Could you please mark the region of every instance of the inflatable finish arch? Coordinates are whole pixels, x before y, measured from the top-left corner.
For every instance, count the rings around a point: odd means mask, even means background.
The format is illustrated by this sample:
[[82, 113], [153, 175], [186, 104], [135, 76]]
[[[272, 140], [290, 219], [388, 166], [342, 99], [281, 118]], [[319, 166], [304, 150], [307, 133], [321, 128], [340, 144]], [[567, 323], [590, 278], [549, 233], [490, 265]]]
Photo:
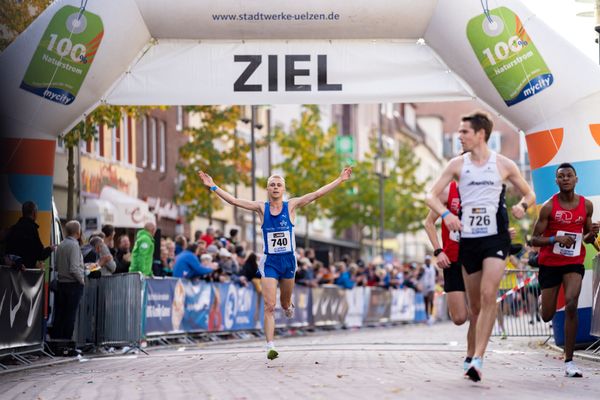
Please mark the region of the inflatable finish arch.
[[600, 180], [595, 175], [600, 169], [600, 68], [580, 53], [516, 0], [494, 0], [485, 12], [477, 0], [393, 0], [343, 0], [291, 2], [264, 1], [150, 0], [58, 1], [53, 4], [0, 55], [2, 139], [0, 145], [3, 166], [0, 172], [2, 226], [10, 225], [20, 214], [20, 205], [28, 199], [38, 202], [43, 238], [49, 235], [55, 139], [99, 104], [244, 104], [410, 102], [456, 100], [478, 97], [515, 125], [525, 131], [538, 202], [545, 201], [555, 190], [553, 175], [556, 164], [567, 161], [574, 164], [581, 179], [577, 190], [594, 201], [597, 218], [600, 212]]

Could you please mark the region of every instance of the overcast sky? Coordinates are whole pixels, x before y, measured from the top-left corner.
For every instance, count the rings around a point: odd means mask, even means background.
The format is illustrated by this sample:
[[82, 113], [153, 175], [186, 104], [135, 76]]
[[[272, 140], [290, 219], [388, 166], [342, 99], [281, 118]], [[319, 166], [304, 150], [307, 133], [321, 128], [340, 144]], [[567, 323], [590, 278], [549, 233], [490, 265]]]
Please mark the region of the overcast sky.
[[[577, 13], [585, 11], [594, 11], [594, 3], [590, 0], [587, 3], [573, 0], [522, 0], [523, 3], [550, 26], [573, 44], [595, 62], [599, 62], [599, 54], [598, 45], [594, 41], [597, 35], [594, 30], [595, 22], [595, 17], [580, 17], [576, 16]], [[493, 8], [493, 0], [489, 4], [490, 8]]]

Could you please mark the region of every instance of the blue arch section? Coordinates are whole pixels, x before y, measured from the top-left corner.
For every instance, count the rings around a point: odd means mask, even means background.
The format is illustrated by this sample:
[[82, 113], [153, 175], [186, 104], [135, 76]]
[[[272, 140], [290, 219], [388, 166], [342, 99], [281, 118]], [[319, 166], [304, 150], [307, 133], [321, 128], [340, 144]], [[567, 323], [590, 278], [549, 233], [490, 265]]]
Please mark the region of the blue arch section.
[[[586, 197], [595, 196], [600, 196], [600, 160], [589, 160], [591, 161], [571, 162], [575, 169], [579, 179], [576, 188], [576, 192]], [[547, 200], [559, 190], [555, 182], [555, 175], [556, 169], [559, 164], [543, 167], [532, 171], [532, 179], [537, 198], [536, 203], [541, 204]]]
[[8, 179], [11, 192], [17, 201], [18, 201], [22, 204], [26, 201], [34, 201], [37, 205], [39, 211], [51, 211], [52, 205], [53, 177], [51, 176], [21, 174], [11, 174]]

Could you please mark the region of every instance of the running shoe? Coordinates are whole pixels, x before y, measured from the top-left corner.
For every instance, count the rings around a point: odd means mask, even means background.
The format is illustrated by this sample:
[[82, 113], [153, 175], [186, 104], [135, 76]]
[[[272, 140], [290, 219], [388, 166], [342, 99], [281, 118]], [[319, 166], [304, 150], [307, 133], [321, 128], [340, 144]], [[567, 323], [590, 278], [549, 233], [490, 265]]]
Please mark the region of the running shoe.
[[292, 319], [294, 317], [295, 307], [293, 303], [292, 303], [289, 308], [285, 309], [284, 310], [284, 314], [288, 319]]
[[570, 361], [565, 363], [565, 376], [568, 377], [572, 377], [581, 378], [583, 375], [581, 371], [575, 364], [573, 361]]
[[480, 381], [482, 378], [482, 359], [478, 357], [474, 357], [476, 358], [473, 358], [468, 369], [466, 373], [466, 376], [473, 381], [476, 382]]
[[267, 357], [269, 360], [273, 360], [277, 358], [278, 358], [278, 353], [274, 348], [270, 348], [267, 353]]
[[463, 360], [463, 372], [465, 373], [465, 377], [467, 377], [467, 375], [466, 374], [470, 366], [470, 362], [465, 360], [464, 362]]

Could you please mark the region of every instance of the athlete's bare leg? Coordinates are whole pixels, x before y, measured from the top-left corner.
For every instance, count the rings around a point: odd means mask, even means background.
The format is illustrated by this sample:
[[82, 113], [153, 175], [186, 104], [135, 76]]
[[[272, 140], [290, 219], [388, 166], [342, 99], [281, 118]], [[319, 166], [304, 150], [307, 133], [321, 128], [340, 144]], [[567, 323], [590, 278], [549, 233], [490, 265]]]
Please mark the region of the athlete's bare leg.
[[563, 283], [565, 290], [565, 357], [567, 360], [573, 358], [573, 354], [576, 338], [578, 319], [578, 300], [581, 290], [582, 282], [582, 278], [580, 274], [574, 272], [563, 275]]
[[483, 266], [480, 278], [480, 312], [477, 323], [476, 336], [475, 357], [483, 358], [494, 324], [496, 317], [497, 304], [496, 303], [496, 298], [500, 282], [504, 274], [505, 262], [503, 259], [495, 258], [487, 258], [483, 260]]
[[267, 343], [272, 342], [274, 338], [274, 331], [275, 327], [274, 312], [276, 304], [277, 280], [273, 278], [261, 278], [263, 296], [265, 308], [264, 313], [264, 330], [265, 336]]
[[481, 271], [468, 275], [463, 267], [462, 272], [465, 285], [466, 295], [469, 306], [468, 305], [469, 313], [469, 328], [467, 336], [467, 356], [472, 358], [475, 354], [476, 334], [476, 329], [481, 307], [481, 302], [480, 285], [482, 273]]
[[293, 279], [280, 279], [280, 302], [281, 306], [284, 310], [289, 308], [292, 303], [292, 296], [295, 280]]
[[465, 323], [468, 319], [468, 310], [465, 296], [465, 292], [459, 291], [455, 291], [447, 293], [446, 294], [447, 303], [448, 307], [448, 311], [451, 319], [454, 324], [459, 326]]
[[551, 321], [554, 316], [556, 311], [556, 307], [560, 286], [560, 285], [555, 287], [547, 288], [541, 290], [541, 316], [543, 321], [547, 322]]

